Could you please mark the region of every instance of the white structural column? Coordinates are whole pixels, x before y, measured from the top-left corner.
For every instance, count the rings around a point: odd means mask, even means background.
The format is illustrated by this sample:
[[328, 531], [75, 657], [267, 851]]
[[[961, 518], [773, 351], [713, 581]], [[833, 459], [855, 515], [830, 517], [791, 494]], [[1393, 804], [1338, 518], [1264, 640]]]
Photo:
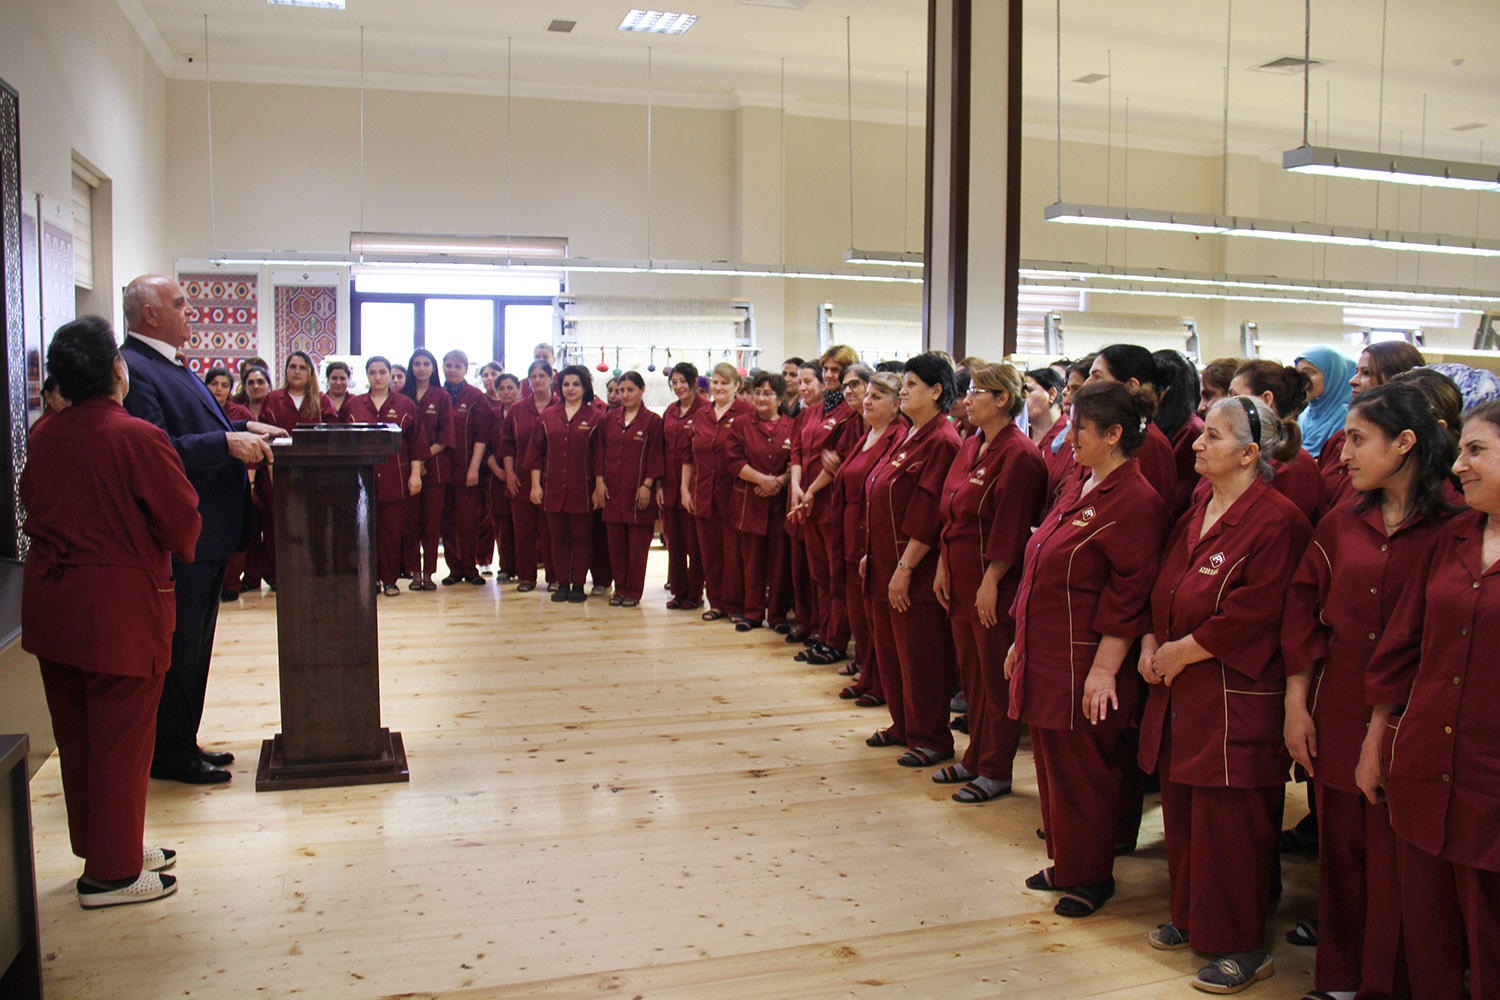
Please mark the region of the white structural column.
[[929, 348], [945, 350], [959, 358], [970, 353], [996, 359], [1015, 351], [1017, 273], [1019, 260], [1021, 0], [929, 0], [925, 234], [926, 279], [923, 306], [924, 337]]

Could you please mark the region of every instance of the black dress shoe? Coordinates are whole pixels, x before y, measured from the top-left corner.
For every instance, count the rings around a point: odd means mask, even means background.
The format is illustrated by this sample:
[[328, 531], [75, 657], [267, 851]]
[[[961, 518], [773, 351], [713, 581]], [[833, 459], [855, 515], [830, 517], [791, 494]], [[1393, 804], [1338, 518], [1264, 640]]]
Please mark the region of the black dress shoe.
[[455, 575], [451, 575], [444, 578], [441, 582], [443, 586], [452, 586], [458, 583], [463, 578]]
[[573, 603], [582, 603], [586, 601], [589, 596], [582, 585], [578, 584], [574, 584], [567, 598], [568, 602]]
[[203, 761], [212, 766], [221, 768], [227, 767], [235, 762], [235, 756], [232, 752], [224, 751], [209, 751], [199, 748], [199, 755]]
[[201, 757], [194, 757], [186, 764], [174, 766], [161, 766], [153, 765], [149, 776], [154, 779], [174, 781], [190, 784], [216, 784], [230, 781], [232, 774], [227, 770], [211, 765]]

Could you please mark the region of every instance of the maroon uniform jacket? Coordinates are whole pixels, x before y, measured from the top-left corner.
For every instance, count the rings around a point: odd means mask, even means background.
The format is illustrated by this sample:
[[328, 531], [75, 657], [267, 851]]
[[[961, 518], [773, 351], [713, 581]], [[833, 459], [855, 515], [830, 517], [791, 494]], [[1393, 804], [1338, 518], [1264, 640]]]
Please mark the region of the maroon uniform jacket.
[[[825, 414], [818, 406], [806, 411], [796, 425], [790, 457], [791, 465], [802, 466], [801, 485], [804, 490], [812, 484], [823, 469], [822, 453], [830, 448], [845, 457], [856, 440], [863, 420], [843, 401]], [[830, 507], [829, 490], [822, 490], [814, 496], [810, 518], [821, 523]]]
[[[592, 457], [592, 438], [602, 419], [599, 409], [582, 402], [570, 420], [566, 414], [566, 403], [549, 407], [541, 414], [530, 440], [526, 464], [529, 470], [540, 469], [544, 495], [542, 509], [555, 513], [586, 514], [590, 512], [594, 472]], [[529, 475], [521, 484], [523, 493], [530, 493]]]
[[1274, 627], [1284, 602], [1285, 587], [1312, 533], [1306, 517], [1268, 482], [1258, 477], [1200, 539], [1208, 498], [1197, 503], [1178, 522], [1169, 541], [1151, 599], [1153, 633], [1160, 644], [1190, 635], [1215, 658], [1188, 665], [1170, 686], [1153, 684], [1141, 725], [1140, 759], [1143, 769], [1154, 770], [1169, 711], [1172, 725], [1171, 781], [1194, 786], [1252, 788], [1284, 784], [1291, 764], [1283, 739], [1285, 679], [1279, 630]]
[[767, 536], [773, 526], [779, 530], [786, 511], [787, 487], [773, 497], [761, 497], [751, 483], [739, 477], [741, 470], [747, 466], [760, 473], [778, 477], [787, 471], [793, 449], [794, 420], [781, 415], [769, 420], [761, 419], [758, 413], [735, 420], [727, 435], [726, 448], [727, 471], [733, 479], [729, 513], [731, 526], [742, 533]]
[[687, 415], [681, 414], [679, 404], [675, 401], [667, 407], [663, 414], [664, 451], [668, 473], [662, 481], [664, 507], [678, 506], [682, 466], [691, 461], [690, 421], [700, 414], [703, 408], [713, 405], [694, 394]]
[[[459, 392], [457, 404], [453, 404], [450, 396], [452, 428], [452, 447], [437, 457], [445, 466], [442, 481], [446, 484], [464, 485], [475, 443], [488, 444], [492, 419], [492, 411], [488, 397], [477, 387], [465, 382]], [[440, 391], [448, 397], [447, 387], [436, 386], [428, 391]]]
[[892, 421], [875, 443], [868, 450], [861, 450], [866, 439], [863, 435], [856, 442], [854, 448], [842, 464], [835, 480], [835, 499], [842, 507], [842, 519], [840, 523], [845, 562], [856, 562], [867, 554], [865, 517], [867, 499], [865, 486], [870, 474], [886, 456], [895, 443], [904, 439], [909, 429], [905, 421], [898, 417]]
[[1000, 614], [1008, 615], [1020, 576], [1024, 551], [1046, 499], [1046, 467], [1038, 449], [1013, 423], [1007, 424], [981, 456], [980, 447], [984, 442], [982, 430], [965, 439], [943, 485], [940, 508], [942, 523], [942, 554], [950, 595], [949, 618], [968, 621], [976, 616], [974, 600], [989, 561], [1007, 562], [1011, 567], [999, 583], [997, 606]]
[[[448, 482], [446, 456], [454, 446], [451, 402], [445, 389], [438, 385], [430, 385], [420, 400], [413, 400], [428, 443], [428, 453], [422, 456], [424, 464], [424, 490], [434, 486], [441, 486]], [[429, 451], [433, 445], [440, 445], [446, 450], [434, 456]], [[464, 463], [467, 468], [467, 456]]]
[[1176, 486], [1171, 511], [1174, 517], [1179, 516], [1193, 503], [1195, 487], [1199, 486], [1200, 478], [1195, 466], [1196, 456], [1193, 445], [1204, 430], [1204, 421], [1194, 412], [1169, 439], [1175, 461]]
[[316, 421], [308, 421], [304, 419], [289, 393], [284, 388], [270, 392], [263, 403], [263, 419], [290, 432], [300, 425], [311, 423], [327, 423], [336, 424], [342, 422], [338, 414], [332, 408], [325, 395], [320, 395], [320, 418]]
[[350, 397], [344, 409], [350, 415], [350, 422], [363, 423], [386, 423], [397, 427], [402, 431], [401, 448], [398, 454], [388, 456], [375, 467], [377, 500], [388, 502], [409, 498], [409, 479], [412, 460], [419, 460], [429, 452], [429, 443], [415, 405], [409, 398], [399, 392], [391, 391], [381, 407], [377, 409], [368, 393]]
[[[910, 436], [898, 437], [883, 459], [866, 478], [865, 540], [867, 549], [866, 579], [876, 599], [884, 599], [886, 583], [894, 573], [909, 540], [913, 539], [937, 549], [942, 525], [938, 515], [944, 481], [961, 444], [953, 424], [941, 414], [915, 430], [903, 428]], [[937, 602], [933, 587], [939, 553], [933, 550], [912, 569], [908, 593], [912, 604]]]
[[1361, 513], [1348, 503], [1329, 513], [1316, 527], [1311, 545], [1302, 556], [1286, 594], [1281, 625], [1283, 655], [1287, 675], [1311, 671], [1310, 708], [1317, 734], [1316, 776], [1319, 781], [1350, 794], [1360, 794], [1353, 776], [1370, 716], [1365, 699], [1366, 672], [1379, 639], [1421, 556], [1433, 547], [1447, 520], [1409, 520], [1388, 537], [1378, 503]]
[[642, 405], [629, 425], [625, 424], [625, 408], [620, 407], [607, 411], [593, 439], [593, 466], [596, 475], [602, 475], [608, 492], [603, 518], [608, 523], [653, 525], [658, 515], [655, 493], [643, 511], [636, 506], [636, 492], [647, 478], [658, 484], [666, 477], [667, 466], [664, 453], [663, 418]]
[[196, 492], [164, 431], [130, 415], [114, 400], [100, 398], [76, 403], [35, 428], [18, 488], [28, 514], [22, 529], [32, 538], [23, 573], [22, 648], [40, 658], [99, 673], [154, 677], [169, 668], [176, 611], [171, 556], [192, 562], [201, 525]]
[[[1271, 482], [1272, 487], [1292, 502], [1312, 524], [1317, 524], [1326, 509], [1325, 480], [1318, 470], [1315, 460], [1307, 453], [1299, 449], [1295, 457], [1287, 462], [1267, 459], [1275, 474]], [[1193, 503], [1202, 503], [1211, 493], [1212, 487], [1208, 481], [1199, 479], [1192, 495]], [[1347, 475], [1343, 479], [1347, 483]]]
[[1367, 674], [1366, 703], [1404, 705], [1390, 751], [1386, 792], [1392, 826], [1399, 837], [1428, 853], [1455, 863], [1500, 872], [1500, 729], [1495, 713], [1500, 697], [1500, 564], [1481, 570], [1484, 513], [1469, 510], [1450, 519], [1416, 567], [1377, 646]]
[[717, 417], [713, 403], [691, 415], [684, 423], [690, 450], [683, 463], [694, 465], [691, 486], [695, 515], [699, 517], [727, 517], [733, 482], [728, 471], [726, 448], [729, 430], [738, 419], [755, 419], [754, 406], [742, 399], [736, 399], [721, 417]]
[[348, 409], [349, 402], [355, 397], [351, 394], [345, 394], [343, 407], [335, 407], [330, 397], [326, 393], [322, 395], [322, 409], [325, 416], [324, 422], [329, 422], [341, 424], [347, 424], [355, 422]]
[[[1101, 636], [1138, 637], [1151, 630], [1149, 600], [1169, 526], [1165, 502], [1144, 477], [1137, 461], [1131, 458], [1086, 495], [1081, 493], [1085, 479], [1075, 478], [1055, 502], [1028, 543], [1012, 615], [1016, 626], [1015, 658], [1010, 687], [1010, 715], [1037, 727], [1060, 730], [1089, 726], [1080, 700]], [[1101, 727], [1123, 728], [1134, 716], [1138, 695], [1128, 660], [1116, 682], [1120, 708], [1110, 713]]]
[[560, 397], [553, 396], [547, 407], [541, 412], [536, 409], [534, 393], [513, 406], [505, 421], [500, 438], [500, 458], [503, 468], [503, 459], [508, 456], [512, 459], [515, 472], [520, 480], [518, 497], [525, 498], [530, 494], [530, 473], [533, 469], [531, 447], [532, 438], [544, 412], [560, 405]]
[[1048, 506], [1061, 494], [1064, 486], [1071, 478], [1076, 465], [1072, 446], [1065, 437], [1069, 422], [1069, 415], [1065, 411], [1037, 444], [1048, 471]]
[[224, 409], [227, 417], [231, 422], [255, 420], [255, 418], [251, 411], [248, 407], [234, 402], [231, 400], [226, 403]]

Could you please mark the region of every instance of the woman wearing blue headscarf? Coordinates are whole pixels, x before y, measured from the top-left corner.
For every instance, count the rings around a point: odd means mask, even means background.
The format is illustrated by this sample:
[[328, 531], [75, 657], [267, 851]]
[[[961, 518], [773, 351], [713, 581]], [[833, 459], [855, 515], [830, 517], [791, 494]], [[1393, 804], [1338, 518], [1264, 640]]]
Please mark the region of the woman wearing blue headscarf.
[[1343, 428], [1351, 398], [1350, 380], [1356, 371], [1355, 364], [1337, 349], [1326, 345], [1316, 345], [1297, 357], [1295, 367], [1309, 376], [1312, 382], [1308, 405], [1298, 419], [1302, 432], [1302, 447], [1314, 457], [1318, 457], [1328, 439]]

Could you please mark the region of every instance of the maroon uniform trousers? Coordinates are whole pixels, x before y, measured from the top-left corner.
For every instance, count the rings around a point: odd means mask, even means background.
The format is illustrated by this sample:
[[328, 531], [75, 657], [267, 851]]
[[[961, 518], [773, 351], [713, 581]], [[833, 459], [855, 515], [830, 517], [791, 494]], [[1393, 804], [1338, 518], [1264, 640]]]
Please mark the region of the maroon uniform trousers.
[[839, 523], [843, 551], [846, 604], [860, 675], [854, 687], [859, 694], [871, 693], [884, 698], [879, 678], [878, 650], [873, 638], [870, 593], [860, 573], [860, 562], [866, 554], [864, 514], [865, 510], [865, 485], [869, 474], [883, 459], [892, 443], [904, 438], [906, 431], [903, 420], [896, 420], [867, 448], [868, 435], [858, 438], [835, 478], [834, 503], [841, 511]]
[[[1404, 946], [1411, 980], [1421, 1000], [1480, 1000], [1500, 996], [1500, 872], [1444, 860], [1398, 837], [1397, 845]], [[1464, 965], [1469, 967], [1469, 990], [1464, 991]]]
[[[1398, 872], [1398, 841], [1390, 827], [1388, 810], [1384, 802], [1371, 806], [1361, 793], [1348, 793], [1322, 781], [1314, 781], [1319, 837], [1319, 874], [1318, 891], [1319, 927], [1314, 986], [1326, 992], [1358, 989], [1360, 998], [1411, 998], [1411, 985], [1401, 940], [1403, 923]], [[1419, 932], [1426, 935], [1430, 928], [1424, 924]]]
[[494, 565], [497, 538], [492, 501], [494, 490], [494, 476], [487, 467], [482, 467], [480, 472], [478, 517], [476, 525], [476, 562], [481, 565]]
[[744, 589], [737, 536], [724, 516], [711, 517], [695, 516], [694, 521], [703, 568], [705, 589], [708, 603], [711, 608], [730, 616], [744, 615]]
[[743, 583], [737, 539], [729, 520], [729, 507], [733, 481], [727, 462], [727, 440], [734, 422], [739, 419], [755, 419], [753, 406], [738, 398], [720, 415], [712, 405], [689, 416], [683, 423], [688, 449], [683, 460], [693, 468], [690, 486], [709, 607], [730, 616], [743, 615]]
[[541, 506], [530, 502], [527, 488], [523, 488], [520, 494], [510, 499], [510, 508], [517, 549], [516, 576], [518, 580], [533, 583], [537, 582], [539, 557], [544, 566], [545, 578], [549, 584], [557, 579], [557, 568], [552, 551], [550, 527]]
[[482, 486], [466, 486], [468, 470], [476, 444], [488, 447], [493, 417], [491, 403], [481, 390], [466, 382], [458, 389], [456, 403], [446, 386], [440, 391], [449, 396], [452, 414], [452, 448], [437, 457], [445, 466], [444, 479], [445, 485], [440, 530], [445, 559], [451, 577], [477, 577], [478, 531], [483, 501]]
[[1117, 749], [1122, 730], [1118, 727], [1065, 730], [1031, 726], [1031, 741], [1038, 777], [1039, 801], [1049, 857], [1054, 861], [1053, 881], [1060, 886], [1086, 885], [1109, 881], [1112, 877], [1118, 807], [1113, 791], [1121, 782], [1120, 754]]
[[[820, 640], [827, 646], [842, 651], [848, 646], [850, 632], [842, 576], [840, 572], [842, 541], [833, 526], [839, 514], [831, 512], [829, 490], [814, 495], [813, 506], [800, 529], [805, 545], [806, 566], [814, 594], [816, 625]], [[861, 420], [846, 403], [841, 401], [826, 413], [820, 406], [807, 409], [796, 419], [792, 435], [791, 465], [801, 467], [801, 484], [804, 489], [811, 486], [823, 469], [822, 452], [832, 449], [844, 457], [856, 442]]]
[[40, 661], [44, 690], [57, 742], [72, 852], [85, 860], [85, 875], [96, 880], [122, 880], [140, 874], [148, 777], [155, 745], [156, 709], [166, 675], [126, 676], [79, 669], [44, 659]]
[[612, 552], [607, 528], [602, 510], [594, 510], [591, 527], [592, 537], [592, 553], [589, 570], [593, 586], [609, 588], [615, 581]]
[[976, 617], [950, 622], [958, 669], [958, 681], [966, 700], [970, 740], [963, 758], [963, 766], [969, 773], [1009, 783], [1013, 776], [1013, 764], [1024, 725], [1008, 716], [1009, 682], [1004, 676], [1003, 664], [1014, 634], [1013, 624], [1006, 618], [992, 627], [982, 626]]
[[[591, 456], [591, 440], [597, 425], [598, 411], [590, 404], [580, 404], [570, 417], [565, 405], [550, 407], [541, 415], [531, 436], [525, 464], [535, 471], [539, 471], [553, 560], [560, 585], [583, 585], [594, 557], [594, 513], [591, 507], [593, 476]], [[523, 482], [523, 491], [531, 488]]]
[[808, 633], [815, 632], [819, 626], [819, 605], [810, 567], [807, 543], [807, 532], [802, 525], [788, 527], [788, 560], [791, 582], [794, 614], [799, 625]]
[[461, 480], [446, 484], [443, 490], [439, 520], [440, 535], [446, 564], [450, 575], [456, 577], [471, 577], [477, 575], [477, 533], [481, 499], [481, 487], [469, 487]]
[[623, 599], [639, 601], [643, 596], [646, 568], [653, 535], [652, 526], [632, 523], [616, 522], [606, 524], [611, 566], [619, 568], [615, 580], [615, 594]]
[[668, 587], [673, 597], [679, 601], [696, 604], [702, 601], [704, 581], [701, 551], [699, 547], [695, 519], [680, 503], [661, 508], [661, 519], [664, 538], [668, 551]]
[[593, 559], [593, 514], [546, 511], [545, 518], [552, 546], [553, 562], [556, 568], [560, 585], [583, 585]]
[[[933, 591], [940, 526], [937, 514], [943, 481], [960, 445], [957, 433], [946, 418], [939, 416], [912, 430], [904, 440], [899, 439], [866, 479], [867, 588], [872, 597], [875, 646], [895, 652], [880, 674], [891, 716], [910, 746], [950, 754], [953, 748], [952, 732], [948, 727], [948, 707], [955, 685], [954, 654], [945, 612]], [[908, 542], [914, 540], [929, 545], [929, 551], [908, 574], [910, 608], [898, 614], [889, 602], [889, 590]]]
[[852, 634], [855, 645], [855, 654], [860, 670], [859, 678], [853, 686], [859, 695], [870, 693], [884, 699], [884, 689], [880, 680], [879, 649], [874, 640], [872, 611], [857, 560], [845, 562], [846, 591]]
[[1212, 954], [1254, 951], [1265, 947], [1265, 922], [1270, 908], [1269, 883], [1273, 867], [1284, 786], [1252, 788], [1218, 787], [1182, 784], [1171, 779], [1172, 738], [1169, 724], [1162, 736], [1158, 760], [1161, 771], [1161, 798], [1171, 890], [1171, 922], [1188, 932], [1193, 949]]
[[[511, 504], [506, 484], [499, 477], [491, 475], [489, 491], [489, 506], [491, 529], [498, 556], [498, 571], [513, 578], [518, 575], [518, 567]], [[532, 558], [533, 568], [536, 563]]]

